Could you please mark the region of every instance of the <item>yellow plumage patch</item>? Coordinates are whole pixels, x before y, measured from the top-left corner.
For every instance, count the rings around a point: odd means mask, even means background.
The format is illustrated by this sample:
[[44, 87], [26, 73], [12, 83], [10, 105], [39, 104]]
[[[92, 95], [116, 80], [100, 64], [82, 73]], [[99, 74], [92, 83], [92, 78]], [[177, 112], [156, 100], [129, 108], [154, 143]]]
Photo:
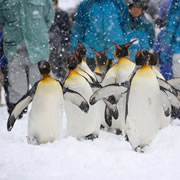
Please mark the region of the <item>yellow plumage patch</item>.
[[103, 74], [103, 73], [100, 68], [101, 67], [97, 66], [96, 67], [94, 71], [94, 72], [99, 74]]
[[50, 83], [54, 82], [57, 82], [55, 79], [48, 75], [45, 75], [41, 81], [43, 83], [47, 83], [52, 82]]
[[70, 70], [69, 73], [67, 80], [69, 80], [73, 78], [77, 78], [75, 77], [80, 76], [78, 73], [73, 70]]
[[121, 68], [125, 68], [130, 66], [131, 65], [135, 63], [133, 62], [129, 59], [125, 57], [123, 57], [119, 59], [118, 66], [121, 66]]

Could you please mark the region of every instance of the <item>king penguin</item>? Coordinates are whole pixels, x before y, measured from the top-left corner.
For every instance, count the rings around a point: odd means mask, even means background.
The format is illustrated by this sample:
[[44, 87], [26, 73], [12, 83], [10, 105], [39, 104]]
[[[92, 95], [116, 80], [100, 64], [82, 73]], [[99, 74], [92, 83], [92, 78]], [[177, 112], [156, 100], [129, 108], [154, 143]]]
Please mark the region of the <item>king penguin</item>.
[[[129, 80], [132, 73], [135, 68], [135, 63], [128, 58], [129, 54], [129, 50], [128, 49], [135, 41], [136, 40], [124, 45], [117, 45], [114, 41], [113, 43], [116, 49], [115, 50], [114, 55], [117, 60], [118, 58], [118, 62], [111, 67], [106, 74], [101, 84], [103, 86], [107, 86], [105, 85], [116, 83], [120, 84], [121, 83]], [[119, 135], [120, 132], [124, 132], [124, 128], [125, 124], [124, 120], [125, 116], [124, 111], [125, 113], [125, 107], [124, 105], [126, 100], [126, 96], [124, 94], [119, 100], [119, 96], [116, 95], [114, 99], [114, 97], [109, 97], [110, 100], [112, 104], [116, 104], [117, 102], [117, 107], [119, 112], [119, 116], [117, 120], [115, 120], [112, 116], [108, 116], [107, 106], [105, 112], [106, 113], [105, 117], [106, 117], [105, 121], [103, 122], [102, 123], [103, 126], [112, 130], [116, 130]]]
[[36, 82], [34, 86], [18, 101], [14, 109], [9, 117], [7, 125], [8, 131], [12, 129], [15, 122], [17, 118], [24, 108], [26, 108], [32, 100], [32, 107], [29, 114], [28, 129], [28, 137], [27, 139], [29, 143], [38, 144], [46, 143], [48, 142], [52, 142], [61, 138], [61, 133], [63, 120], [64, 108], [64, 98], [72, 103], [77, 105], [82, 111], [88, 112], [89, 106], [87, 101], [78, 93], [62, 86], [61, 83], [54, 79], [49, 75], [51, 68], [50, 64], [46, 61], [39, 61], [38, 66], [39, 70], [43, 77], [40, 81]]
[[[96, 105], [98, 106], [90, 106], [89, 111], [88, 113], [84, 113], [80, 111], [77, 107], [70, 103], [65, 101], [65, 109], [67, 117], [67, 136], [71, 136], [76, 138], [79, 139], [93, 139], [98, 137], [99, 136], [100, 122], [101, 121], [100, 117], [99, 108], [99, 104]], [[85, 76], [86, 75], [79, 71], [83, 71], [79, 68], [77, 68], [78, 63], [77, 59], [73, 56], [71, 56], [68, 63], [69, 73], [64, 85], [66, 88], [70, 88], [80, 93], [81, 94], [88, 100], [93, 93], [93, 91], [90, 85]]]
[[74, 54], [78, 61], [78, 67], [86, 73], [87, 73], [90, 78], [91, 78], [93, 82], [98, 82], [98, 81], [94, 72], [93, 73], [87, 64], [86, 61], [86, 49], [84, 45], [79, 41], [78, 40], [78, 45], [76, 50], [75, 50]]
[[151, 143], [157, 134], [160, 128], [161, 124], [161, 118], [163, 117], [162, 104], [160, 92], [160, 86], [157, 78], [154, 72], [151, 67], [153, 64], [151, 61], [150, 54], [141, 51], [136, 54], [136, 65], [139, 66], [133, 73], [128, 83], [124, 83], [112, 85], [108, 85], [95, 92], [91, 97], [89, 101], [91, 105], [95, 103], [99, 100], [105, 97], [115, 94], [126, 94], [126, 100], [124, 105], [125, 107], [125, 130], [131, 145], [134, 150], [143, 152], [143, 148]]
[[102, 80], [103, 80], [108, 68], [109, 62], [108, 57], [107, 59], [106, 53], [108, 49], [103, 50], [105, 51], [99, 52], [93, 48], [91, 46], [92, 51], [94, 52], [96, 56], [95, 60], [96, 66], [94, 70], [94, 74], [95, 73], [98, 80], [98, 82], [102, 82]]

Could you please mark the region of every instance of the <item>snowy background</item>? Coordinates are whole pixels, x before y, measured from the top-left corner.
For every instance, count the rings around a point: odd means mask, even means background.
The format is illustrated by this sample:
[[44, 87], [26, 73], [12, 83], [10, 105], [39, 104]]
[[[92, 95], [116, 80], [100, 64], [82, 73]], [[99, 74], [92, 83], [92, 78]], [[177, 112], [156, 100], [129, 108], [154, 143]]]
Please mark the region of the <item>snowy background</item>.
[[[159, 131], [159, 133], [152, 143], [147, 149], [145, 153], [137, 153], [132, 150], [130, 144], [121, 136], [101, 130], [99, 138], [93, 141], [79, 141], [72, 137], [67, 137], [53, 143], [36, 146], [27, 144], [26, 140], [28, 116], [27, 113], [22, 119], [17, 121], [12, 131], [8, 132], [6, 129], [6, 125], [8, 116], [6, 107], [0, 107], [0, 176], [0, 180], [71, 180], [149, 180], [180, 180], [180, 129], [180, 120], [176, 119], [166, 128]], [[79, 4], [81, 0], [60, 0], [59, 6], [63, 9], [67, 11], [74, 8]]]

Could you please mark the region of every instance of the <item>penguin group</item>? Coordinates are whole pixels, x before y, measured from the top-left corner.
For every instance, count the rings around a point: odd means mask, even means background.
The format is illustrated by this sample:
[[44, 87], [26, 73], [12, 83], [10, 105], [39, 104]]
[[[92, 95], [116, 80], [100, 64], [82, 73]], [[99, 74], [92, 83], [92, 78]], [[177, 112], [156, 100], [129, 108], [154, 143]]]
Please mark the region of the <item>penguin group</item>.
[[63, 115], [66, 114], [66, 136], [72, 136], [78, 139], [94, 139], [99, 137], [100, 127], [119, 133], [124, 135], [131, 145], [133, 150], [140, 152], [144, 152], [145, 147], [149, 145], [157, 135], [159, 130], [167, 126], [172, 120], [171, 116], [172, 108], [180, 109], [180, 92], [177, 87], [180, 82], [180, 77], [166, 81], [158, 69], [158, 56], [154, 53], [140, 50], [137, 54], [134, 63], [129, 57], [130, 53], [128, 49], [136, 40], [124, 45], [119, 45], [114, 42], [111, 43], [115, 47], [113, 64], [110, 67], [110, 62], [106, 55], [107, 49], [101, 52], [91, 48], [96, 56], [96, 67], [93, 72], [86, 63], [86, 48], [79, 42], [72, 56], [68, 60], [68, 67], [69, 73], [63, 85], [51, 76], [51, 65], [46, 61], [40, 61], [37, 65], [42, 76], [41, 80], [35, 83], [33, 87], [18, 101], [14, 109], [8, 119], [7, 128], [10, 132], [20, 114], [32, 101], [32, 107], [29, 113], [28, 126], [28, 135], [27, 137], [28, 143], [39, 144], [56, 141], [62, 138], [62, 129], [64, 121]]

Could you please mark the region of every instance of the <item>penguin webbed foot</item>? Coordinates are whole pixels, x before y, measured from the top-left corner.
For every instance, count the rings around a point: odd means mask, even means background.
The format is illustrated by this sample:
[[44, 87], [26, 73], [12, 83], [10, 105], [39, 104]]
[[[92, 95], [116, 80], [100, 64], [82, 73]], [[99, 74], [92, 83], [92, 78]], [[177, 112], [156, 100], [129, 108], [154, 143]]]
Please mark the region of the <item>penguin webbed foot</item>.
[[105, 128], [101, 123], [100, 128], [100, 129], [104, 129]]
[[116, 129], [116, 133], [115, 131], [116, 135], [122, 135], [122, 131], [120, 129]]
[[89, 140], [93, 140], [98, 138], [98, 135], [96, 134], [90, 134], [84, 137], [86, 138], [84, 139]]
[[40, 144], [37, 139], [37, 138], [33, 136], [34, 137], [30, 136], [26, 136], [26, 137], [28, 144], [37, 145], [39, 145]]
[[144, 153], [144, 146], [139, 146], [141, 145], [137, 146], [134, 150], [136, 152], [140, 153]]

